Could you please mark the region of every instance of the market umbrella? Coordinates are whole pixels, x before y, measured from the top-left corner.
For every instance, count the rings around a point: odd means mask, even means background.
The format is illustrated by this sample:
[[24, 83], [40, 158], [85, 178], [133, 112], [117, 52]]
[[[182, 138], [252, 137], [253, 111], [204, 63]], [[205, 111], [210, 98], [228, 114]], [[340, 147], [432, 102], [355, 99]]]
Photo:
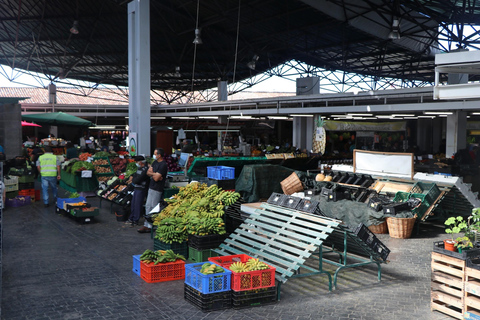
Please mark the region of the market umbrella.
[[21, 121], [22, 128], [23, 127], [25, 126], [30, 127], [42, 127], [42, 126], [37, 124], [24, 121]]
[[94, 126], [93, 122], [62, 112], [49, 112], [51, 113], [28, 114], [22, 115], [22, 119], [25, 120], [33, 121], [40, 124], [47, 125], [53, 125], [57, 126], [61, 125], [80, 126]]

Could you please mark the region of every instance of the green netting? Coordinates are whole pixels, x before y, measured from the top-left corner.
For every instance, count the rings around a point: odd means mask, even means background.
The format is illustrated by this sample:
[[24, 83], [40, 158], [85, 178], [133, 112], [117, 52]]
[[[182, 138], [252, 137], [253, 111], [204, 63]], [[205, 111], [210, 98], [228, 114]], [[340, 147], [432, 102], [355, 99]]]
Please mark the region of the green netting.
[[188, 168], [187, 175], [191, 177], [194, 176], [206, 176], [208, 166], [226, 166], [235, 168], [235, 176], [239, 176], [241, 172], [244, 165], [261, 164], [265, 163], [268, 160], [264, 157], [196, 157], [193, 161], [190, 167]]
[[98, 181], [95, 175], [91, 178], [81, 178], [79, 173], [73, 174], [69, 173], [64, 170], [61, 170], [61, 186], [68, 191], [68, 189], [75, 190], [77, 192], [87, 192], [96, 190], [98, 187]]
[[295, 171], [278, 165], [262, 164], [258, 164], [256, 165], [245, 165], [242, 170], [239, 177], [236, 182], [235, 190], [241, 194], [243, 198], [247, 203], [256, 202], [262, 199], [268, 199], [273, 192], [283, 193], [280, 182], [285, 179]]

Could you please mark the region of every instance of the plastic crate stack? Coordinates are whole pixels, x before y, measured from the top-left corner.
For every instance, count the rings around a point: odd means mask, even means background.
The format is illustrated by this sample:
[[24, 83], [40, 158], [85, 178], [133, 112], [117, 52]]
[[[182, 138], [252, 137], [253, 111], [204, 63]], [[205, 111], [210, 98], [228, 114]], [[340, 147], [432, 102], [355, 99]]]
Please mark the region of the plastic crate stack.
[[200, 262], [207, 261], [208, 258], [213, 257], [218, 255], [211, 249], [218, 248], [222, 242], [226, 239], [227, 235], [219, 235], [216, 234], [212, 235], [201, 236], [195, 235], [189, 235], [188, 244], [188, 259], [193, 262]]
[[226, 309], [231, 307], [232, 302], [231, 297], [231, 286], [232, 272], [224, 267], [224, 272], [209, 274], [203, 274], [200, 271], [204, 262], [199, 263], [187, 264], [185, 266], [185, 285], [184, 298], [193, 305], [202, 311], [207, 312]]
[[[7, 194], [7, 198], [18, 200], [6, 205], [14, 206], [18, 207], [19, 206], [30, 204], [32, 202], [40, 200], [40, 194], [34, 188], [34, 173], [32, 168], [24, 165], [20, 166], [11, 168], [8, 177], [15, 180], [16, 177], [17, 186], [16, 190], [11, 190], [12, 194]], [[8, 193], [8, 187], [7, 190]]]
[[[232, 290], [231, 294], [232, 302], [232, 307], [235, 309], [239, 309], [257, 306], [261, 306], [276, 303], [277, 299], [277, 293], [275, 281], [275, 268], [267, 264], [268, 269], [242, 272], [231, 272], [231, 286]], [[246, 263], [248, 260], [253, 258], [245, 254], [241, 254], [239, 255], [235, 255], [215, 257], [209, 258], [210, 261], [231, 271], [229, 268], [233, 263], [237, 262]]]
[[5, 176], [4, 179], [5, 188], [6, 194], [6, 198], [8, 199], [15, 198], [18, 194], [18, 177], [16, 176]]
[[168, 244], [155, 238], [154, 241], [154, 249], [155, 251], [162, 250], [171, 250], [177, 254], [179, 254], [185, 257], [186, 259], [189, 258], [189, 252], [187, 242], [179, 243], [175, 242], [170, 244]]
[[146, 283], [154, 283], [177, 280], [184, 279], [185, 277], [185, 263], [183, 260], [179, 259], [173, 262], [161, 263], [156, 265], [152, 262], [153, 263], [146, 263], [140, 260], [140, 255], [133, 255], [133, 266], [132, 271], [143, 279]]
[[215, 184], [220, 188], [227, 191], [235, 191], [235, 167], [219, 166], [208, 166], [207, 169], [208, 185]]

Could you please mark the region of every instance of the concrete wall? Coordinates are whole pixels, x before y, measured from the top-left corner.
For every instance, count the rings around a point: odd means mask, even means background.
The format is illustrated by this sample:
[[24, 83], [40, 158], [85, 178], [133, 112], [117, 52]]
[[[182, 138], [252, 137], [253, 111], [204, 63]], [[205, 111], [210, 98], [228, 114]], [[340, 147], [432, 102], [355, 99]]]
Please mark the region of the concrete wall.
[[10, 159], [22, 154], [22, 138], [21, 115], [21, 108], [20, 104], [0, 104], [0, 145], [2, 145], [5, 151], [6, 159]]

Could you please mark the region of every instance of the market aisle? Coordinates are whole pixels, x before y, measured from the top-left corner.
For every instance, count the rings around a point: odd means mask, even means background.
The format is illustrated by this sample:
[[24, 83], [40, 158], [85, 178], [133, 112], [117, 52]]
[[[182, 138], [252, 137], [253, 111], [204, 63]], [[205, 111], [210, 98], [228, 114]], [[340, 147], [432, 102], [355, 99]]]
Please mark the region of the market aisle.
[[[132, 255], [141, 253], [147, 248], [153, 249], [153, 242], [148, 234], [141, 234], [117, 221], [105, 206], [93, 223], [83, 225], [68, 217], [54, 213], [54, 207], [44, 208], [40, 201], [32, 205], [18, 208], [8, 208], [4, 213], [3, 284], [2, 319], [218, 319], [427, 319], [450, 319], [442, 314], [430, 312], [430, 256], [433, 241], [444, 238], [438, 229], [424, 226], [420, 237], [406, 240], [392, 239], [387, 235], [381, 235], [381, 239], [392, 251], [390, 264], [383, 265], [382, 282], [378, 283], [376, 279], [376, 269], [372, 267], [346, 270], [340, 273], [338, 287], [333, 293], [329, 293], [325, 276], [298, 278], [288, 281], [282, 288], [282, 300], [275, 305], [239, 310], [232, 309], [210, 313], [203, 313], [183, 300], [183, 281], [147, 284], [132, 272]], [[98, 205], [97, 198], [87, 198], [94, 205]]]

